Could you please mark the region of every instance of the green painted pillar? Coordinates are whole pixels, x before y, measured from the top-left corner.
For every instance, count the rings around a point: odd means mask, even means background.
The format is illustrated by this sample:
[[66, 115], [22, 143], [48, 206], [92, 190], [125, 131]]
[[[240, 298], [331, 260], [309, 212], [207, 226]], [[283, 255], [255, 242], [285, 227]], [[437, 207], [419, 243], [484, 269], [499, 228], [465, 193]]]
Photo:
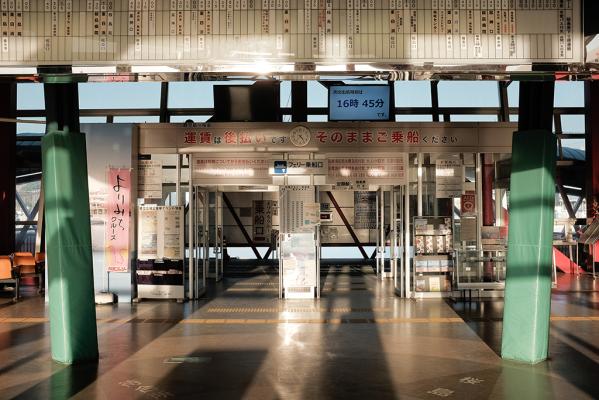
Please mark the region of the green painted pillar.
[[77, 86], [66, 76], [57, 81], [46, 77], [45, 86], [47, 117], [47, 133], [42, 140], [42, 159], [45, 203], [46, 243], [47, 256], [51, 344], [52, 356], [55, 361], [68, 364], [98, 360], [97, 330], [94, 298], [93, 269], [85, 135], [77, 132], [79, 125], [77, 100]]
[[502, 358], [529, 363], [535, 363], [545, 360], [548, 355], [550, 313], [553, 225], [554, 221], [556, 138], [549, 130], [515, 132], [513, 137], [512, 152], [512, 165], [509, 207], [509, 227], [505, 300], [502, 343]]

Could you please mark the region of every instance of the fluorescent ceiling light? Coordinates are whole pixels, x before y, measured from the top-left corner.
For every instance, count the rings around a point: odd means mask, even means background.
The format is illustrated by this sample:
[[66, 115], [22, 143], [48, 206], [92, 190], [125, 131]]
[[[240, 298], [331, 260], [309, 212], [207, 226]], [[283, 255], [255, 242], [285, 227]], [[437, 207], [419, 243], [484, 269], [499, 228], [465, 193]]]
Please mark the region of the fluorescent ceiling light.
[[116, 66], [72, 66], [72, 73], [87, 74], [114, 74], [118, 71]]
[[37, 74], [37, 69], [34, 67], [0, 67], [0, 75], [33, 75]]
[[174, 73], [181, 72], [177, 69], [169, 66], [149, 65], [144, 66], [140, 65], [141, 66], [131, 66], [131, 72], [134, 73]]

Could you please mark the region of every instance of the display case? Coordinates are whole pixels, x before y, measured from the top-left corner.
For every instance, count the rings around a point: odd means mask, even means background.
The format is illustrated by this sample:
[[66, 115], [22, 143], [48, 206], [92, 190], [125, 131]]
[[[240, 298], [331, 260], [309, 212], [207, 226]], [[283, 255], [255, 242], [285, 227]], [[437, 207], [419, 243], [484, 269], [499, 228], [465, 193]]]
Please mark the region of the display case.
[[413, 221], [414, 231], [413, 237], [414, 249], [414, 273], [413, 277], [414, 283], [414, 289], [416, 293], [445, 292], [451, 291], [451, 274], [453, 271], [454, 262], [453, 257], [453, 242], [452, 221], [451, 217], [436, 217], [414, 217]]

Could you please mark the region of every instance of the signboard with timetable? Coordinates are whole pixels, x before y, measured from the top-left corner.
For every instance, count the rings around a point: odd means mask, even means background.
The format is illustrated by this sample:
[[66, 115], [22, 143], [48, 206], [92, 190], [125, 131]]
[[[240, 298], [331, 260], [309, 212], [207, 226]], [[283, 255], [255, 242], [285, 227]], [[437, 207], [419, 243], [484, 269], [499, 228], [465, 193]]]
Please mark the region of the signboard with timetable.
[[329, 121], [388, 121], [391, 114], [391, 90], [389, 85], [344, 85], [342, 86], [333, 86], [329, 87]]
[[463, 64], [518, 64], [534, 62], [579, 63], [583, 61], [583, 42], [581, 16], [581, 0], [427, 0], [391, 0], [385, 1], [359, 0], [264, 0], [260, 1], [244, 0], [96, 0], [16, 0], [1, 2], [2, 26], [0, 49], [0, 63], [4, 65], [153, 65], [181, 65], [247, 63], [260, 59], [269, 62], [369, 62]]

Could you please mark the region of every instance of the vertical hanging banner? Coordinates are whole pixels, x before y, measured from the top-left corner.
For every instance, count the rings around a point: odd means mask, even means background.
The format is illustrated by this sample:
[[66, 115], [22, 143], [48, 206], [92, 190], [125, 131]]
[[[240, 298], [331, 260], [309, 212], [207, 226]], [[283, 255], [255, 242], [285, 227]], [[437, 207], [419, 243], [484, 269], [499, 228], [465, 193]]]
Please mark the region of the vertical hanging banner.
[[104, 252], [105, 260], [105, 267], [107, 272], [129, 272], [129, 238], [131, 173], [129, 169], [121, 168], [109, 168], [107, 176], [108, 188], [108, 193], [106, 199], [105, 240]]
[[436, 198], [450, 198], [461, 197], [464, 185], [464, 168], [460, 159], [436, 159]]

